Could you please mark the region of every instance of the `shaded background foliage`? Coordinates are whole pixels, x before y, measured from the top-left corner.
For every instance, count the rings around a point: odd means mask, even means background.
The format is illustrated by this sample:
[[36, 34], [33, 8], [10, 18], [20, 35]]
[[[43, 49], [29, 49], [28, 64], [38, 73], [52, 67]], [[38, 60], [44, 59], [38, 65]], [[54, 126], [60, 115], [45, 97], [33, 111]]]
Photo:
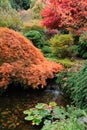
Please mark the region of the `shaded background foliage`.
[[83, 58], [87, 58], [87, 31], [85, 31], [80, 35], [78, 45], [78, 55]]
[[6, 27], [11, 28], [15, 30], [20, 31], [22, 29], [23, 25], [22, 21], [21, 21], [20, 17], [15, 9], [12, 8], [8, 0], [0, 0], [0, 27]]
[[16, 10], [25, 9], [26, 10], [30, 8], [30, 6], [31, 0], [9, 0], [10, 3], [13, 9], [14, 7]]

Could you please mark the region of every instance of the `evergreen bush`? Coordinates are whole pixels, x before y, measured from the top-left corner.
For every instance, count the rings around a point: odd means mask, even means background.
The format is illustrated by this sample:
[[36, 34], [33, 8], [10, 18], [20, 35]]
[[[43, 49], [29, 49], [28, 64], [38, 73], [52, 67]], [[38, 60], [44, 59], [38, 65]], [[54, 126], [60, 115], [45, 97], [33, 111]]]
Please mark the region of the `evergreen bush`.
[[28, 32], [29, 31], [31, 31], [35, 30], [42, 34], [43, 35], [45, 35], [46, 31], [47, 30], [43, 27], [36, 25], [32, 25], [34, 26], [25, 26], [23, 30], [23, 32], [24, 34]]
[[45, 54], [51, 54], [52, 51], [51, 50], [50, 46], [45, 45], [44, 47], [43, 45], [42, 52]]
[[14, 7], [16, 10], [21, 9], [25, 9], [26, 10], [30, 8], [30, 6], [31, 0], [9, 0], [10, 3], [13, 9]]
[[54, 54], [55, 55], [60, 58], [64, 58], [68, 56], [72, 56], [71, 52], [72, 54], [71, 50], [72, 52], [73, 39], [71, 35], [69, 34], [65, 34], [63, 35], [56, 35], [50, 39], [50, 43], [51, 43], [52, 50]]
[[46, 45], [48, 44], [48, 40], [47, 42], [45, 38], [39, 31], [35, 30], [31, 30], [24, 34], [24, 36], [25, 36], [32, 41], [34, 45], [40, 49], [41, 49], [45, 46], [43, 45]]

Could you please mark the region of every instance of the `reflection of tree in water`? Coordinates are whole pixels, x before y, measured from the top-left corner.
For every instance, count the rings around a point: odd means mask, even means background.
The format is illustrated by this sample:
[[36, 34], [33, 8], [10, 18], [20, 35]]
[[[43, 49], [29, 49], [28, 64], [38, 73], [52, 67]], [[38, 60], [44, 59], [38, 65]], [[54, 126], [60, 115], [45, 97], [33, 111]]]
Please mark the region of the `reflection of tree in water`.
[[54, 80], [52, 84], [52, 81], [51, 81], [47, 88], [48, 89], [42, 90], [36, 90], [30, 89], [24, 90], [19, 86], [11, 86], [11, 87], [9, 86], [6, 91], [0, 98], [0, 111], [1, 115], [0, 120], [1, 118], [0, 123], [0, 130], [7, 130], [11, 129], [18, 130], [40, 130], [40, 128], [35, 127], [31, 126], [31, 125], [28, 121], [28, 123], [24, 121], [24, 118], [23, 111], [30, 108], [34, 107], [37, 103], [41, 103], [41, 102], [45, 103], [49, 103], [50, 101], [54, 101], [59, 105], [66, 106], [66, 105], [68, 101], [66, 103], [66, 100], [62, 94], [62, 92], [60, 90], [59, 86], [54, 84]]

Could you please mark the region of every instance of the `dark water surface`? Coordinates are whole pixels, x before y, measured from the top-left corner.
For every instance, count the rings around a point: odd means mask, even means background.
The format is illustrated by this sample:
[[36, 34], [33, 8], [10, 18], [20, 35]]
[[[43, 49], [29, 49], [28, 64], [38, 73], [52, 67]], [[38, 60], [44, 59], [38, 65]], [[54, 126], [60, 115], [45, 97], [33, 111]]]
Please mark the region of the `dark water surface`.
[[24, 116], [23, 111], [29, 108], [33, 107], [38, 103], [49, 103], [51, 101], [55, 101], [58, 105], [67, 106], [65, 105], [69, 103], [68, 102], [62, 93], [59, 89], [57, 85], [56, 89], [55, 90], [52, 86], [51, 89], [49, 85], [48, 84], [48, 89], [44, 90], [25, 90], [25, 91], [18, 87], [10, 87], [0, 98], [0, 130], [41, 130], [41, 127], [36, 127], [31, 125], [31, 123], [24, 120]]

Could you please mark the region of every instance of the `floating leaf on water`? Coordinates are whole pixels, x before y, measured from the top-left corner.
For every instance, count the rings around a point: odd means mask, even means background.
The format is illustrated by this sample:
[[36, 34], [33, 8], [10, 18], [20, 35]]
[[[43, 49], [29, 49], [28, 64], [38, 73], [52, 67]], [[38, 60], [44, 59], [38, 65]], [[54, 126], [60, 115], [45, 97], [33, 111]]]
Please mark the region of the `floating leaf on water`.
[[42, 109], [45, 105], [45, 103], [38, 103], [35, 108], [40, 109]]
[[29, 116], [25, 117], [25, 120], [29, 121], [33, 120], [34, 116]]
[[13, 123], [9, 125], [8, 128], [8, 129], [12, 129], [16, 128], [16, 124], [14, 123]]
[[0, 113], [2, 114], [0, 115], [5, 115], [9, 114], [9, 111], [5, 111]]

